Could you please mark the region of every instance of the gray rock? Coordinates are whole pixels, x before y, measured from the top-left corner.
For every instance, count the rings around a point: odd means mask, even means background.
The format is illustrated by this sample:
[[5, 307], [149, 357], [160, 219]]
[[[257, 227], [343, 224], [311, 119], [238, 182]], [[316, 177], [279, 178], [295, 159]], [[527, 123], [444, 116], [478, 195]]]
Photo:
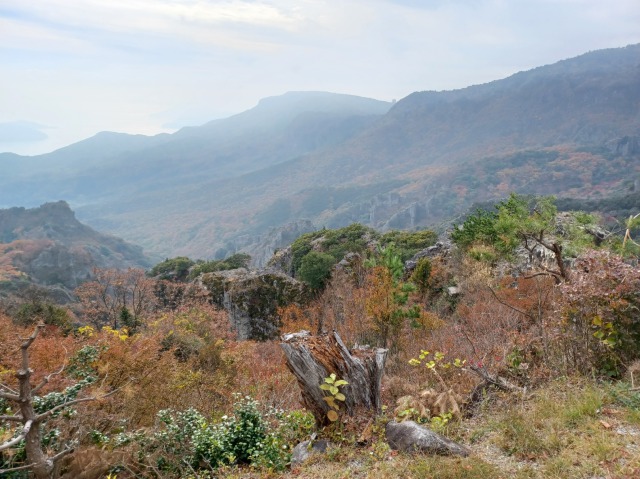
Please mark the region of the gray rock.
[[446, 242], [439, 241], [434, 245], [419, 251], [410, 259], [405, 262], [405, 271], [409, 273], [414, 270], [418, 262], [418, 260], [424, 257], [430, 258], [438, 257], [442, 257], [444, 258], [448, 256], [452, 247], [451, 242]]
[[419, 425], [413, 421], [406, 421], [399, 423], [392, 421], [387, 423], [385, 433], [388, 444], [393, 449], [408, 452], [417, 452], [429, 454], [450, 455], [456, 455], [467, 457], [471, 452], [468, 448], [442, 436], [429, 429]]
[[452, 286], [447, 288], [447, 291], [450, 296], [454, 296], [460, 294], [460, 288], [456, 286]]
[[279, 271], [271, 269], [259, 270], [248, 270], [241, 268], [239, 269], [202, 274], [198, 281], [208, 291], [211, 302], [224, 308], [228, 313], [230, 321], [237, 332], [239, 339], [249, 339], [264, 340], [277, 336], [279, 324], [277, 309], [293, 303], [302, 304], [309, 299], [310, 293], [303, 283], [298, 281]]
[[623, 137], [614, 139], [607, 142], [606, 145], [607, 149], [616, 157], [621, 156], [630, 157], [640, 153], [640, 137], [636, 136], [625, 136]]
[[330, 443], [325, 440], [318, 440], [316, 441], [304, 441], [295, 446], [292, 452], [292, 457], [291, 461], [292, 465], [298, 465], [308, 460], [312, 455], [325, 453]]

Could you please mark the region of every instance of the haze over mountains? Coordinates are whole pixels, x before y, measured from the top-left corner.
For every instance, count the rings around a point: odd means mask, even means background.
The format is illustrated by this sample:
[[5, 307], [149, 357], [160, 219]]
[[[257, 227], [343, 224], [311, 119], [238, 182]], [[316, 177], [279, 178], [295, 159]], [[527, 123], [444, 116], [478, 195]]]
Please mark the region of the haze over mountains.
[[356, 221], [378, 228], [413, 228], [432, 224], [459, 214], [475, 202], [502, 197], [512, 191], [578, 198], [599, 198], [635, 190], [640, 174], [640, 44], [622, 48], [598, 51], [512, 76], [506, 79], [454, 91], [414, 93], [394, 104], [364, 98], [320, 92], [294, 92], [262, 100], [255, 108], [235, 116], [167, 134], [150, 137], [107, 132], [48, 154], [34, 157], [0, 154], [0, 207], [31, 206], [64, 198], [77, 211], [78, 217], [94, 227], [142, 245], [150, 253], [163, 256], [209, 257], [251, 248], [271, 228], [308, 218], [317, 226], [335, 227]]

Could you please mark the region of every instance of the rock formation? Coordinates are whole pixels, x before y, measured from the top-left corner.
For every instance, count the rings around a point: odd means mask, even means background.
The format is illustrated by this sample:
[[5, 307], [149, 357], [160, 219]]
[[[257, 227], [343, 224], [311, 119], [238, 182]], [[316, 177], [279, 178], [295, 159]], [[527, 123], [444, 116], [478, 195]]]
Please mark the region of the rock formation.
[[252, 271], [242, 268], [238, 269], [203, 274], [198, 281], [208, 292], [213, 303], [224, 308], [228, 312], [230, 321], [237, 332], [239, 339], [251, 339], [262, 340], [274, 337], [278, 334], [279, 323], [278, 308], [293, 303], [301, 304], [309, 300], [309, 293], [304, 284], [279, 271], [271, 269]]

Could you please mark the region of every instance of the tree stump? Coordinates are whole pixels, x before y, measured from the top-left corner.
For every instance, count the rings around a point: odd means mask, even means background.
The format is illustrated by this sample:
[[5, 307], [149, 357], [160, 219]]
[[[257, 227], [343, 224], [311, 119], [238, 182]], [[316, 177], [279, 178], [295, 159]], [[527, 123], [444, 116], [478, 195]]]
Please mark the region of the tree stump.
[[380, 389], [387, 353], [387, 349], [364, 347], [359, 347], [349, 351], [336, 331], [315, 336], [306, 331], [282, 336], [281, 346], [285, 354], [288, 368], [296, 377], [302, 393], [303, 404], [314, 416], [319, 427], [329, 424], [327, 413], [331, 408], [323, 398], [329, 394], [318, 387], [334, 372], [338, 379], [345, 380], [349, 383], [340, 389], [345, 396], [345, 401], [340, 404], [340, 413], [354, 417], [358, 414], [374, 415], [380, 412], [381, 406]]

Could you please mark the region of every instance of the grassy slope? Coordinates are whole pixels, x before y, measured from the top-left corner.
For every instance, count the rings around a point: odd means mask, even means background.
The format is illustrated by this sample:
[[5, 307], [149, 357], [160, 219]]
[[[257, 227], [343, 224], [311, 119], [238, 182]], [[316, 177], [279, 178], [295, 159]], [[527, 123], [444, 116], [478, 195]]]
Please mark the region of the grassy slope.
[[587, 380], [562, 378], [551, 382], [536, 391], [526, 400], [512, 396], [495, 396], [481, 405], [474, 417], [448, 426], [447, 435], [471, 447], [474, 452], [470, 458], [435, 457], [390, 452], [381, 441], [367, 447], [346, 445], [330, 450], [327, 455], [314, 457], [308, 463], [281, 474], [260, 473], [236, 469], [223, 470], [224, 478], [257, 478], [276, 477], [314, 479], [363, 478], [380, 479], [403, 478], [512, 478], [516, 479], [535, 478], [640, 478], [640, 392], [628, 392], [628, 384], [597, 384]]

